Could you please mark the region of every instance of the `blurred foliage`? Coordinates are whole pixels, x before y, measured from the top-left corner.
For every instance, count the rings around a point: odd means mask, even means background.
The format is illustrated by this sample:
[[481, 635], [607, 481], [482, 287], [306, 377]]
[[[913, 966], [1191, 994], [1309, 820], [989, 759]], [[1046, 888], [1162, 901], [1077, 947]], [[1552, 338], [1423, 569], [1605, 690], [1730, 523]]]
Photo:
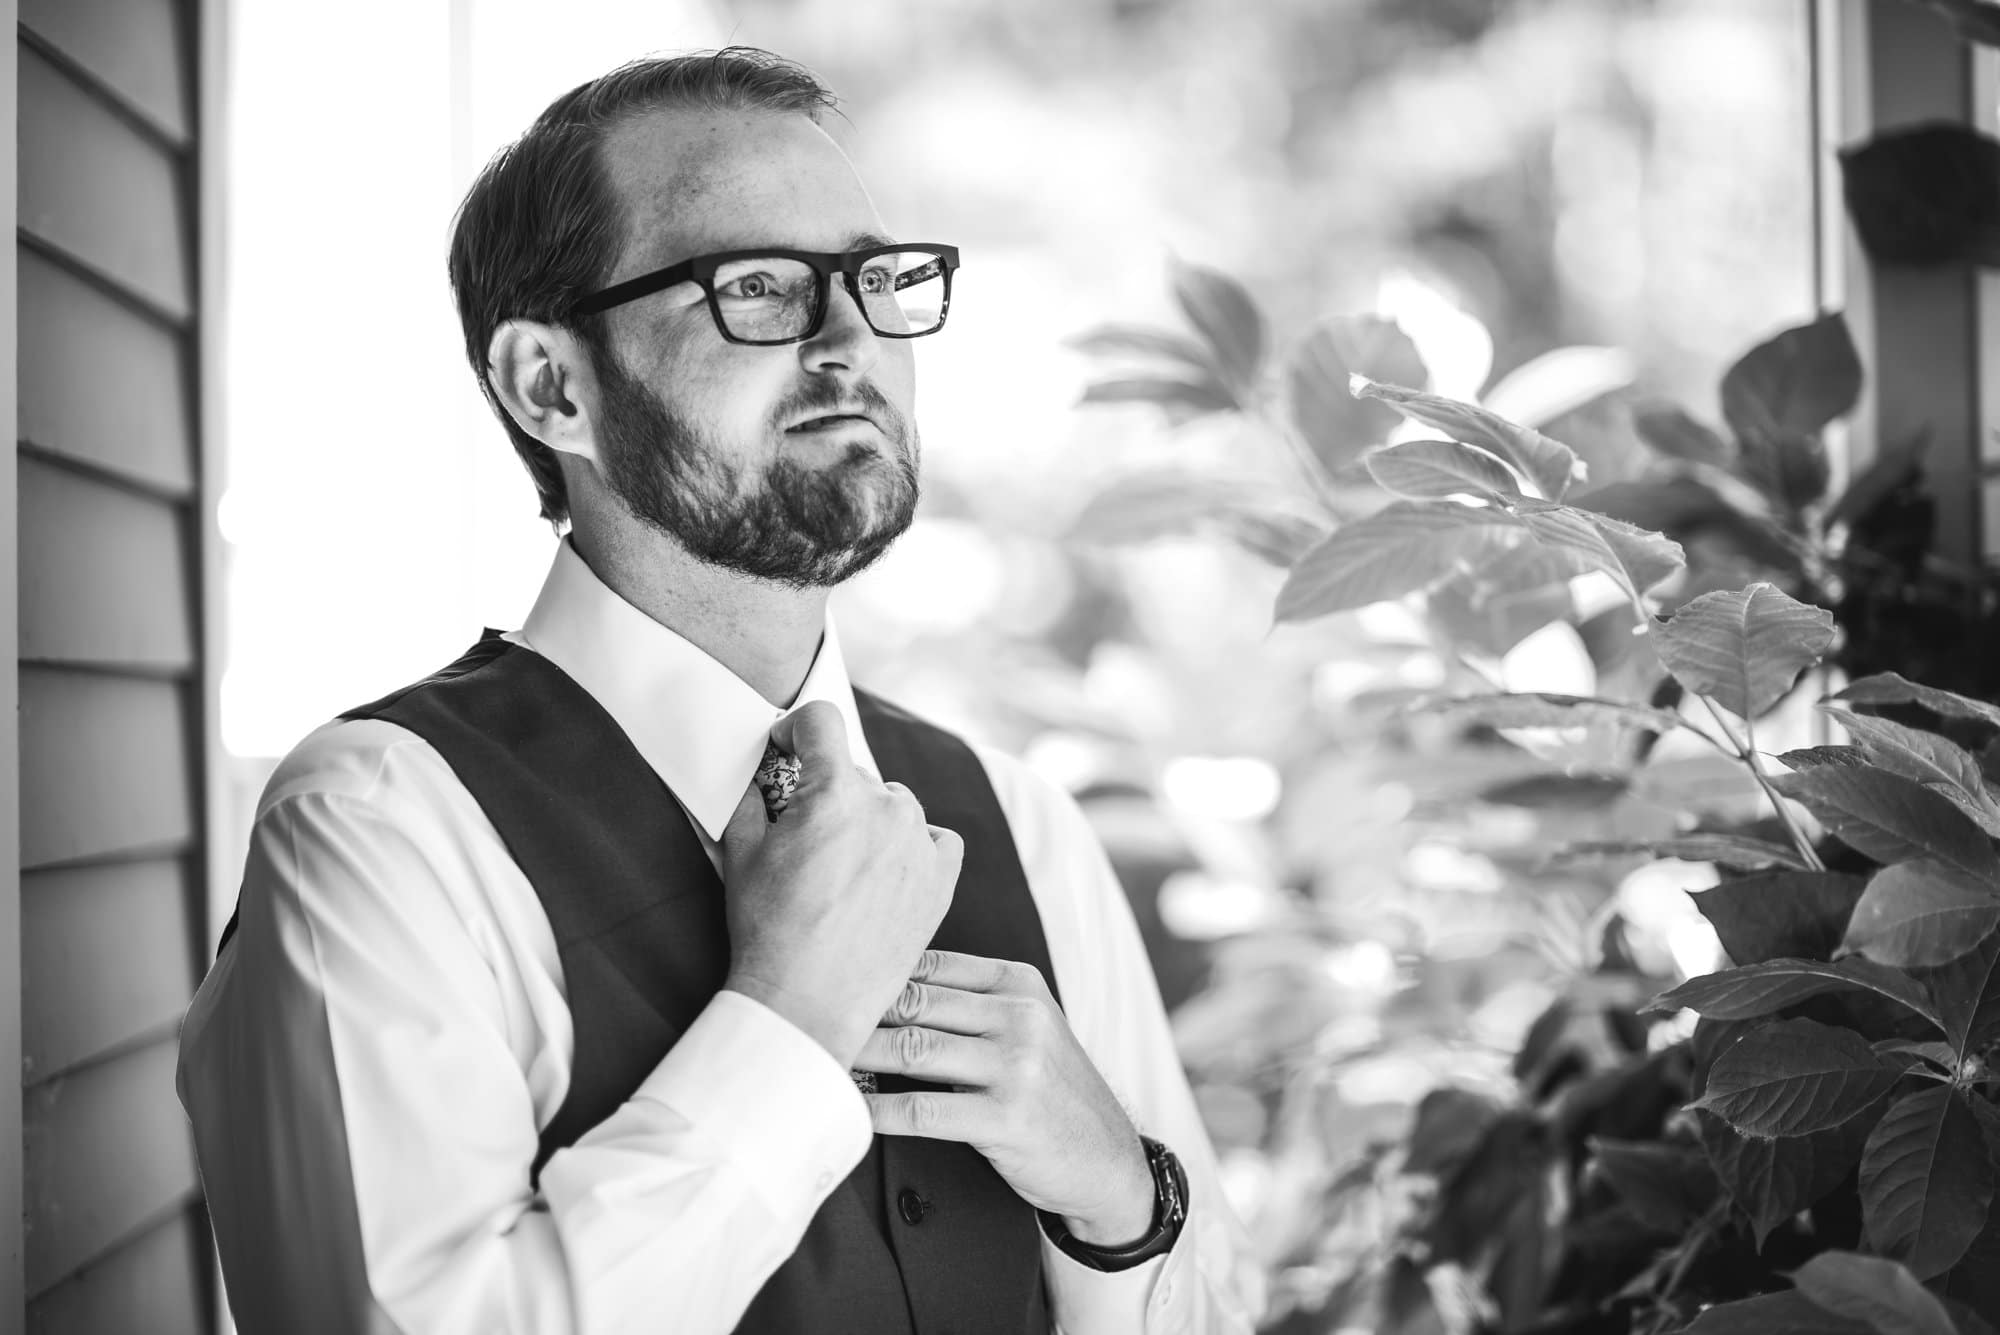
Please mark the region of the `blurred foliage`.
[[[1809, 1329], [1853, 1293], [1909, 1317], [1932, 1287], [1990, 1311], [1984, 1254], [1964, 1260], [1986, 1225], [1996, 1171], [1980, 1127], [2000, 1121], [1983, 1084], [2000, 984], [1982, 943], [2000, 940], [1999, 709], [1890, 674], [1864, 678], [1842, 696], [1862, 708], [1918, 705], [1986, 749], [1981, 758], [1941, 734], [1841, 711], [1856, 746], [1778, 746], [1799, 677], [1835, 649], [1835, 617], [1750, 574], [1775, 573], [1815, 595], [1874, 579], [1870, 596], [1934, 578], [1878, 474], [1829, 503], [1824, 430], [1859, 399], [1862, 372], [1838, 315], [1785, 331], [1746, 353], [1722, 378], [1723, 432], [1657, 403], [1634, 414], [1661, 475], [1571, 497], [1588, 471], [1575, 452], [1527, 422], [1379, 378], [1424, 379], [1423, 360], [1392, 324], [1364, 317], [1327, 322], [1280, 354], [1249, 294], [1222, 273], [1178, 263], [1171, 280], [1190, 335], [1124, 326], [1089, 330], [1078, 342], [1113, 365], [1086, 402], [1150, 402], [1176, 424], [1221, 414], [1258, 420], [1265, 443], [1286, 446], [1295, 486], [1175, 467], [1131, 473], [1080, 512], [1077, 537], [1122, 542], [1206, 528], [1285, 569], [1275, 617], [1302, 623], [1422, 596], [1409, 639], [1446, 667], [1442, 690], [1384, 692], [1377, 743], [1433, 792], [1395, 815], [1429, 826], [1406, 850], [1396, 911], [1342, 877], [1318, 875], [1218, 952], [1215, 979], [1179, 1012], [1185, 1054], [1275, 1277], [1275, 1330], [1674, 1331], [1704, 1311], [1702, 1330], [1760, 1330], [1781, 1317]], [[1520, 916], [1474, 964], [1474, 1018], [1524, 983], [1535, 1015], [1505, 1071], [1479, 1062], [1431, 988], [1467, 980], [1465, 959], [1401, 927], [1428, 908], [1459, 912], [1469, 890]], [[1521, 648], [1554, 632], [1587, 655], [1584, 691], [1523, 690]], [[1749, 968], [1700, 978], [1653, 1005], [1719, 1018], [1707, 1030], [1639, 1013], [1661, 985], [1719, 964], [1718, 944]], [[1668, 856], [1610, 886], [1578, 870], [1639, 855]], [[1815, 1281], [1764, 1306], [1789, 1267], [1814, 1254]], [[1992, 605], [1971, 600], [1941, 648], [1979, 633]], [[1922, 658], [1911, 643], [1865, 647], [1851, 631], [1838, 654]], [[1793, 802], [1840, 840], [1830, 872]], [[1877, 539], [1920, 558], [1884, 585]], [[1448, 1078], [1406, 1115], [1414, 1071]], [[1587, 376], [1551, 401], [1575, 405], [1606, 388]], [[1525, 814], [1498, 832], [1481, 816], [1493, 808]], [[1941, 1035], [1883, 1008], [1883, 997], [1911, 1008]], [[1954, 1308], [1942, 1330], [1984, 1329]], [[1569, 914], [1547, 912], [1569, 874]], [[1618, 511], [1690, 537], [1684, 546]], [[1696, 910], [1679, 892], [1711, 886]]]

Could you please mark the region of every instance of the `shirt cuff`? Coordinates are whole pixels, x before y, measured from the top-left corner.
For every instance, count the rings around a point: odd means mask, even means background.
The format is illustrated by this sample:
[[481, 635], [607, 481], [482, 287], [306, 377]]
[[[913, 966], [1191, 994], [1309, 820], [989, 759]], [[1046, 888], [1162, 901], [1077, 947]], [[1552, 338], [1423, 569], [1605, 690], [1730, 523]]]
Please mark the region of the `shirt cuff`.
[[874, 1132], [868, 1107], [847, 1071], [817, 1042], [769, 1008], [740, 992], [720, 990], [634, 1094], [682, 1115], [719, 1149], [722, 1158], [740, 1171], [775, 1214], [784, 1217], [803, 1211], [808, 1216], [865, 1156]]
[[1192, 1229], [1185, 1224], [1171, 1251], [1125, 1270], [1109, 1272], [1093, 1269], [1068, 1256], [1046, 1238], [1042, 1238], [1043, 1272], [1048, 1284], [1053, 1318], [1061, 1335], [1117, 1335], [1148, 1330], [1148, 1306], [1164, 1312], [1183, 1284], [1177, 1278], [1192, 1247]]

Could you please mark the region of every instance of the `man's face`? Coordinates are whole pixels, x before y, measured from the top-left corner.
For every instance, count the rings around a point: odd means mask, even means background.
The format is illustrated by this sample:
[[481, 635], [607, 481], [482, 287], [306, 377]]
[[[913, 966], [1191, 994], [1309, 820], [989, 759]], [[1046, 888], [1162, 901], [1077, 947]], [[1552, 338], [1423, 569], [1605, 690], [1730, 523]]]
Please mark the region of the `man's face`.
[[[821, 331], [803, 343], [775, 346], [735, 345], [722, 339], [699, 285], [684, 284], [613, 309], [607, 316], [608, 356], [597, 357], [599, 458], [608, 485], [634, 517], [667, 533], [701, 561], [800, 587], [836, 585], [877, 559], [911, 522], [917, 497], [918, 436], [913, 423], [914, 375], [909, 343], [876, 337], [836, 276]], [[612, 282], [712, 252], [760, 247], [842, 252], [868, 244], [884, 230], [846, 156], [805, 116], [765, 112], [670, 111], [650, 114], [615, 130], [605, 145], [607, 169], [630, 219]]]

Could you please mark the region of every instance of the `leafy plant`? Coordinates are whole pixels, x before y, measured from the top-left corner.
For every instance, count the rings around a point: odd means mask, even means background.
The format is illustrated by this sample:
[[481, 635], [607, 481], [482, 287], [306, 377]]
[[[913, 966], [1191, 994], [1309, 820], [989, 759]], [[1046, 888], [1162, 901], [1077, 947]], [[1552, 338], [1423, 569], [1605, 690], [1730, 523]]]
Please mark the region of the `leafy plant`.
[[[2000, 1308], [2000, 1122], [1990, 1065], [2000, 1034], [2000, 708], [1888, 672], [1863, 677], [1818, 706], [1847, 741], [1766, 754], [1757, 729], [1841, 644], [1834, 615], [1763, 579], [1724, 589], [1669, 536], [1578, 502], [1578, 456], [1550, 436], [1481, 408], [1368, 376], [1389, 362], [1422, 368], [1393, 327], [1363, 319], [1329, 323], [1272, 376], [1256, 307], [1221, 275], [1183, 265], [1176, 279], [1197, 340], [1098, 330], [1092, 349], [1155, 363], [1110, 398], [1157, 401], [1180, 421], [1216, 412], [1246, 414], [1311, 481], [1306, 502], [1278, 478], [1246, 470], [1220, 486], [1194, 468], [1128, 479], [1085, 509], [1080, 532], [1122, 538], [1211, 526], [1286, 569], [1275, 616], [1291, 623], [1421, 594], [1431, 635], [1478, 678], [1526, 634], [1563, 619], [1602, 646], [1599, 694], [1478, 691], [1406, 702], [1409, 718], [1432, 717], [1492, 751], [1530, 740], [1548, 768], [1486, 791], [1485, 800], [1593, 802], [1641, 787], [1672, 739], [1710, 751], [1766, 797], [1765, 817], [1742, 824], [1692, 817], [1666, 835], [1571, 844], [1555, 860], [1661, 857], [1712, 862], [1723, 876], [1694, 900], [1736, 967], [1690, 979], [1642, 1007], [1648, 976], [1626, 947], [1617, 915], [1604, 919], [1597, 957], [1531, 1027], [1514, 1062], [1512, 1097], [1442, 1087], [1422, 1101], [1406, 1136], [1378, 1141], [1328, 1184], [1323, 1218], [1334, 1233], [1373, 1229], [1377, 1243], [1340, 1252], [1346, 1271], [1277, 1329], [1316, 1330], [1367, 1318], [1377, 1330], [1636, 1331], [1981, 1331]], [[1826, 471], [1819, 431], [1854, 402], [1860, 376], [1839, 321], [1828, 317], [1756, 349], [1724, 378], [1728, 439], [1683, 415], [1658, 415], [1643, 429], [1659, 449], [1706, 471], [1695, 478], [1765, 536], [1797, 587], [1829, 587], [1839, 541], [1821, 514]], [[1577, 591], [1591, 583], [1614, 591], [1613, 605], [1586, 618]], [[1385, 407], [1415, 425], [1413, 438], [1392, 440]]]

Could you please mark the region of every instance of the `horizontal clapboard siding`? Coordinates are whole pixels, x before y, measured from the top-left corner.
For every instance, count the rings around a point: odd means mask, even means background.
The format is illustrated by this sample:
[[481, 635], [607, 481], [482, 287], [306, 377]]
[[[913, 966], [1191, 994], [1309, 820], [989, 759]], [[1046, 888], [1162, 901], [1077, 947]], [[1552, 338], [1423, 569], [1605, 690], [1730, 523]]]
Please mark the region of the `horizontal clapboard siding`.
[[189, 931], [197, 899], [190, 867], [182, 858], [27, 872], [22, 878], [23, 1059], [25, 1080], [32, 1084], [115, 1052], [173, 1033], [197, 982], [197, 945]]
[[200, 1314], [205, 1303], [207, 1252], [205, 1215], [199, 1209], [183, 1211], [63, 1281], [27, 1306], [26, 1335], [209, 1335]]
[[179, 157], [168, 147], [148, 137], [25, 43], [19, 52], [19, 225], [24, 232], [99, 272], [169, 316], [183, 319], [191, 312], [191, 241]]
[[174, 1089], [175, 1044], [169, 1040], [31, 1087], [24, 1096], [25, 1275], [28, 1294], [37, 1295], [113, 1248], [172, 1217], [197, 1198], [198, 1180], [188, 1127]]
[[110, 665], [185, 673], [194, 665], [193, 594], [185, 507], [131, 492], [58, 466], [23, 457], [18, 469], [20, 602], [19, 651], [23, 660]]
[[18, 488], [23, 1157], [25, 1312], [0, 1312], [0, 1327], [53, 1335], [207, 1335], [215, 1321], [212, 1251], [187, 1122], [174, 1089], [177, 1028], [207, 960], [201, 742], [212, 675], [203, 661], [204, 506], [198, 402], [195, 16], [201, 0], [20, 0], [17, 54]]
[[182, 684], [22, 665], [20, 672], [20, 723], [22, 770], [21, 835], [24, 870], [59, 863], [187, 847], [195, 836], [195, 772], [188, 690]]
[[113, 297], [107, 290], [29, 249], [19, 252], [19, 341], [18, 438], [39, 450], [76, 460], [170, 495], [190, 494], [195, 477], [189, 367], [190, 345], [174, 328]]
[[19, 0], [19, 18], [33, 38], [59, 54], [121, 106], [128, 108], [163, 136], [176, 143], [186, 143], [190, 128], [188, 65], [175, 0]]

